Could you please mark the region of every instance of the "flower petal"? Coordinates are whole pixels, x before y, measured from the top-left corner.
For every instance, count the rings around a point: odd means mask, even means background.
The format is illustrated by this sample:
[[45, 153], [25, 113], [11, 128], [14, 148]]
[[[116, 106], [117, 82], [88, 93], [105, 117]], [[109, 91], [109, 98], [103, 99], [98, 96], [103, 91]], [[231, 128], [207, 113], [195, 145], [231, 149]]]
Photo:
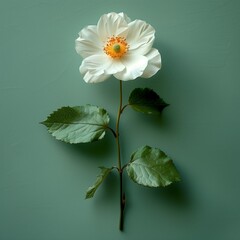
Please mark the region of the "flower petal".
[[131, 21], [131, 20], [125, 13], [121, 12], [122, 13], [117, 14], [124, 18], [124, 20], [128, 23], [132, 22]]
[[105, 69], [105, 73], [108, 74], [115, 74], [123, 71], [125, 68], [124, 64], [118, 59], [113, 59], [109, 58], [109, 66]]
[[145, 55], [148, 59], [148, 64], [141, 77], [145, 78], [149, 78], [156, 74], [159, 69], [160, 71], [161, 65], [161, 57], [159, 51], [156, 49], [152, 48], [150, 52]]
[[99, 38], [97, 31], [97, 26], [91, 25], [84, 28], [79, 32], [79, 36], [75, 41], [75, 48], [78, 54], [85, 58], [92, 55], [95, 55], [103, 51], [102, 48], [103, 50], [102, 44]]
[[111, 76], [106, 74], [94, 75], [88, 72], [85, 72], [87, 73], [83, 76], [85, 77], [83, 78], [86, 83], [98, 83], [102, 82], [106, 80]]
[[94, 75], [88, 72], [84, 75], [84, 77], [83, 78], [86, 83], [98, 83], [106, 81], [110, 76], [111, 75], [103, 74], [105, 73], [98, 75]]
[[83, 79], [84, 77], [85, 82], [90, 83], [96, 83], [104, 81], [109, 77], [111, 76], [105, 72], [105, 69], [107, 69], [111, 63], [108, 59], [108, 57], [103, 55], [94, 55], [88, 57], [83, 60], [81, 65], [80, 68], [80, 73], [84, 75]]
[[127, 33], [128, 28], [128, 24], [126, 21], [124, 16], [113, 12], [111, 13], [110, 13], [102, 15], [97, 24], [98, 35], [99, 35], [101, 40], [104, 42], [106, 42], [108, 38], [114, 36], [112, 35], [125, 37]]
[[144, 55], [148, 52], [149, 52], [152, 46], [153, 42], [155, 38], [155, 31], [153, 27], [145, 22], [145, 21], [140, 20], [136, 20], [134, 21], [129, 23], [129, 29], [128, 34], [126, 38], [129, 45], [129, 53], [140, 54]]
[[125, 64], [125, 69], [121, 72], [114, 74], [114, 75], [117, 79], [125, 81], [132, 80], [133, 80], [142, 75], [148, 63], [148, 61], [147, 57], [139, 55], [126, 55], [125, 57], [121, 59], [121, 60], [124, 66]]

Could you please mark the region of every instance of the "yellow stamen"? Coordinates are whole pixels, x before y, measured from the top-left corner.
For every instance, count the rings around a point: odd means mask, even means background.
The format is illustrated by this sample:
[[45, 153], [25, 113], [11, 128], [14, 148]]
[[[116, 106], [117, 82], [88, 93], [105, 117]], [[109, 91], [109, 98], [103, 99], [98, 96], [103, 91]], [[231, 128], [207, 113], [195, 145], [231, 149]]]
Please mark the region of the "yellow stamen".
[[129, 45], [127, 43], [125, 38], [123, 37], [117, 37], [113, 36], [109, 38], [104, 48], [103, 49], [106, 54], [113, 58], [120, 58], [128, 51], [129, 47]]

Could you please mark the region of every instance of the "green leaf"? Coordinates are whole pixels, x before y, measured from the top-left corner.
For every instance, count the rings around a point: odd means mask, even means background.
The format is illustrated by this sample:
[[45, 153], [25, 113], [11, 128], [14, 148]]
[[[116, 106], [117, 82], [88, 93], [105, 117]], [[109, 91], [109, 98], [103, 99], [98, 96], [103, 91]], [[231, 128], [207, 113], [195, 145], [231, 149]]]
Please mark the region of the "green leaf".
[[90, 187], [88, 188], [85, 199], [91, 198], [93, 197], [96, 191], [101, 184], [111, 171], [114, 168], [110, 168], [100, 167], [101, 171], [99, 175], [98, 175], [96, 180], [94, 184]]
[[135, 182], [141, 185], [152, 187], [164, 187], [174, 182], [180, 181], [180, 176], [178, 172], [171, 159], [161, 150], [156, 148], [152, 148], [148, 146], [144, 146], [132, 154], [131, 160], [126, 169], [129, 177]]
[[133, 90], [129, 97], [129, 104], [134, 110], [147, 114], [160, 114], [165, 107], [169, 105], [170, 104], [165, 103], [159, 96], [158, 94], [151, 89], [147, 88], [137, 88]]
[[63, 107], [54, 112], [42, 123], [47, 127], [50, 134], [58, 140], [63, 141], [67, 143], [84, 143], [91, 142], [102, 139], [104, 137], [106, 128], [108, 127], [109, 120], [109, 116], [105, 109], [99, 108], [97, 106], [89, 105], [84, 106]]

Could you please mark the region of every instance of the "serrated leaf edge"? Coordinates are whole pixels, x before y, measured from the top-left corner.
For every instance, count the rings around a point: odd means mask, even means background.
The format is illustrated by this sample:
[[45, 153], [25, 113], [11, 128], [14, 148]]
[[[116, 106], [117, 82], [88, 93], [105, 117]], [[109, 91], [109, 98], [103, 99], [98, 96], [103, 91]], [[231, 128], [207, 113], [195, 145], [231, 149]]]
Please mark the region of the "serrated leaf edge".
[[[55, 113], [64, 108], [68, 108], [83, 107], [89, 106], [96, 107], [100, 110], [104, 110], [105, 114], [104, 112], [105, 115], [106, 113], [108, 124], [110, 120], [110, 117], [107, 111], [103, 108], [96, 105], [89, 104], [78, 106], [64, 106], [57, 108], [58, 109], [52, 112], [52, 113], [47, 116], [46, 120], [45, 120], [39, 123], [47, 127], [47, 130], [49, 134], [57, 140], [65, 143], [72, 144], [79, 144], [72, 141], [67, 141], [69, 142], [64, 141], [64, 139], [57, 138], [56, 136], [52, 135], [52, 134], [48, 126], [46, 125], [47, 123], [52, 124], [52, 122], [48, 122], [48, 118], [49, 120]], [[87, 123], [70, 123], [73, 124], [86, 124], [96, 126], [102, 126], [104, 130], [100, 137], [92, 142], [100, 140], [105, 136], [105, 130], [108, 129], [108, 125], [95, 124]], [[66, 123], [58, 122], [54, 122], [58, 124], [62, 124], [64, 125]], [[90, 143], [88, 142], [81, 142], [84, 143]]]
[[[151, 147], [147, 145], [146, 145], [137, 149], [136, 151], [132, 153], [130, 162], [126, 165], [127, 174], [131, 180], [139, 185], [146, 187], [152, 188], [155, 187], [155, 188], [160, 187], [166, 187], [174, 183], [182, 181], [179, 173], [172, 159], [168, 157], [168, 155], [163, 151], [158, 148]], [[157, 149], [163, 153], [168, 159], [167, 161], [168, 163], [172, 163], [177, 173], [177, 177], [174, 181], [170, 181], [169, 183], [162, 185], [154, 186], [150, 186], [142, 183], [138, 183], [135, 179], [130, 176], [129, 171], [129, 166], [130, 168], [131, 164], [135, 164], [133, 158], [135, 154], [136, 153], [142, 149], [145, 149], [143, 148]], [[151, 170], [155, 171], [154, 169]], [[163, 179], [162, 176], [161, 178]]]

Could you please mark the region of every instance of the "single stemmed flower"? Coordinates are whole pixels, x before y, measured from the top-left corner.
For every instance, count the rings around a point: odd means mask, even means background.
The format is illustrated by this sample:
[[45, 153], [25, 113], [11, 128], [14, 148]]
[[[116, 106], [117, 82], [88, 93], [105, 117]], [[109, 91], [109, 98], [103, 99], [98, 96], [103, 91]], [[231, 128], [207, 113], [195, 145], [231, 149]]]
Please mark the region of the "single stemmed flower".
[[126, 197], [123, 190], [123, 172], [125, 170], [132, 181], [141, 185], [151, 187], [164, 187], [169, 185], [174, 182], [180, 181], [180, 176], [172, 160], [160, 149], [151, 147], [146, 145], [133, 152], [128, 162], [124, 164], [122, 163], [120, 142], [119, 138], [120, 134], [120, 119], [126, 107], [130, 107], [134, 110], [146, 114], [160, 114], [168, 104], [163, 101], [156, 92], [148, 88], [135, 88], [130, 95], [127, 103], [123, 104], [122, 83], [125, 81], [137, 79], [138, 77], [149, 78], [156, 74], [161, 67], [161, 57], [159, 51], [152, 46], [155, 38], [155, 31], [152, 26], [141, 20], [137, 20], [131, 21], [129, 17], [123, 13], [112, 13], [102, 15], [97, 24], [88, 26], [81, 30], [78, 37], [75, 42], [75, 46], [77, 53], [81, 55], [83, 59], [81, 66], [79, 68], [85, 82], [90, 83], [98, 83], [107, 80], [112, 75], [119, 80], [119, 105], [115, 129], [109, 125], [110, 118], [106, 110], [97, 106], [90, 105], [70, 107], [63, 107], [52, 113], [43, 123], [48, 129], [49, 133], [57, 139], [69, 143], [85, 143], [102, 140], [108, 129], [113, 135], [116, 141], [117, 149], [117, 166], [107, 167], [100, 167], [101, 171], [93, 185], [89, 187], [86, 194], [86, 198], [92, 198], [98, 188], [101, 184], [113, 170], [117, 170], [119, 175], [120, 205], [120, 222], [119, 229], [123, 231], [124, 215], [124, 210], [126, 202]]

